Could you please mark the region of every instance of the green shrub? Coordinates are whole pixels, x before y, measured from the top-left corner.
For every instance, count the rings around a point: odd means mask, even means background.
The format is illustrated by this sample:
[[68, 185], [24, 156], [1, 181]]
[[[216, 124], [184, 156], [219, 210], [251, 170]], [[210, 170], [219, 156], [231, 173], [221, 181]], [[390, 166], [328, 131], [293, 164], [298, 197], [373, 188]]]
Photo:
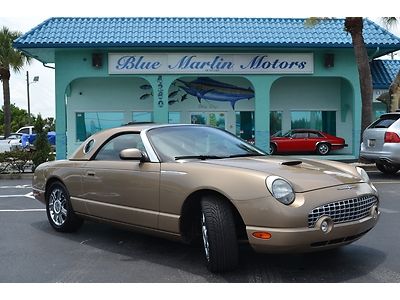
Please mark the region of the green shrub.
[[47, 138], [47, 132], [44, 128], [45, 123], [42, 118], [40, 114], [39, 114], [35, 122], [36, 139], [34, 143], [34, 149], [32, 157], [33, 165], [34, 169], [42, 163], [52, 160], [54, 160], [54, 156], [51, 152], [51, 146]]
[[27, 151], [21, 150], [13, 150], [15, 151], [10, 151], [2, 153], [0, 153], [0, 173], [20, 172], [18, 173], [24, 172], [25, 168], [29, 166], [29, 163], [32, 159], [32, 153]]

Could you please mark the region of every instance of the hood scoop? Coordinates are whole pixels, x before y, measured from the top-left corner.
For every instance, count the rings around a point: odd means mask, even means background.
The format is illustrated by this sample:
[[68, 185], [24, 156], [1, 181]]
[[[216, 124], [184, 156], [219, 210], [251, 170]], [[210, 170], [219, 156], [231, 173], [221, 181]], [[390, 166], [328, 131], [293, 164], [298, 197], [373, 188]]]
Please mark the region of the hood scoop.
[[286, 161], [281, 163], [281, 165], [290, 166], [295, 166], [303, 163], [301, 162], [303, 161], [296, 160], [292, 160], [294, 161]]

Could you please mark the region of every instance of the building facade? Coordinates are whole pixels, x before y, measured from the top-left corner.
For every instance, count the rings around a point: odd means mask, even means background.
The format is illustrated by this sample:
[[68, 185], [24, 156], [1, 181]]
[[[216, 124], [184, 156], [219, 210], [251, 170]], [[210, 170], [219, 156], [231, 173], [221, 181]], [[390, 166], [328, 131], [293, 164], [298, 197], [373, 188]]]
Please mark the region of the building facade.
[[[57, 159], [67, 158], [91, 133], [131, 122], [190, 123], [200, 123], [223, 128], [267, 150], [271, 133], [294, 128], [307, 128], [318, 129], [345, 138], [348, 147], [332, 153], [328, 158], [349, 159], [358, 157], [360, 138], [361, 100], [358, 73], [350, 37], [343, 30], [344, 19], [323, 20], [313, 27], [306, 26], [303, 19], [191, 18], [53, 18], [44, 22], [15, 41], [14, 46], [45, 64], [55, 63], [56, 104]], [[364, 35], [369, 54], [372, 59], [400, 49], [400, 39], [367, 19], [364, 23]]]

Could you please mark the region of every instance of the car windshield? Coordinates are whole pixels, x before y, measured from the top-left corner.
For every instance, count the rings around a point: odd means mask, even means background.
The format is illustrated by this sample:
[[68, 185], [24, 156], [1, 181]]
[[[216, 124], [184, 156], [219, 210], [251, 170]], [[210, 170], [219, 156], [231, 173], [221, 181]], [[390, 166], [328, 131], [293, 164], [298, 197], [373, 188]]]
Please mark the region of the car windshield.
[[169, 126], [167, 127], [157, 128], [153, 129], [148, 132], [148, 137], [155, 150], [160, 157], [162, 161], [175, 161], [183, 159], [215, 159], [232, 157], [261, 156], [267, 155], [266, 153], [249, 144], [226, 131], [215, 128], [203, 126]]

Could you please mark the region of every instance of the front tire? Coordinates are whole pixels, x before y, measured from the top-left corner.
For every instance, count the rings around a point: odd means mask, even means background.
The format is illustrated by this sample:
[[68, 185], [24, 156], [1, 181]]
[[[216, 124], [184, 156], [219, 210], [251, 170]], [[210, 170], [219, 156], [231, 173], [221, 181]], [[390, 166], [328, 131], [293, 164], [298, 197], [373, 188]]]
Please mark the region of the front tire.
[[234, 219], [232, 210], [228, 203], [227, 203], [222, 200], [212, 196], [207, 196], [202, 199], [201, 204], [201, 214], [200, 219], [203, 242], [203, 246], [207, 268], [212, 272], [223, 272], [232, 270], [236, 268], [238, 264], [238, 243], [237, 239]]
[[56, 231], [63, 232], [73, 232], [77, 230], [82, 226], [83, 220], [76, 216], [73, 210], [72, 206], [70, 202], [70, 196], [67, 189], [62, 183], [58, 182], [53, 182], [50, 186], [46, 196], [46, 210], [48, 219], [50, 224]]
[[392, 175], [396, 174], [398, 172], [399, 168], [389, 163], [385, 162], [376, 162], [376, 166], [378, 170], [385, 174]]

